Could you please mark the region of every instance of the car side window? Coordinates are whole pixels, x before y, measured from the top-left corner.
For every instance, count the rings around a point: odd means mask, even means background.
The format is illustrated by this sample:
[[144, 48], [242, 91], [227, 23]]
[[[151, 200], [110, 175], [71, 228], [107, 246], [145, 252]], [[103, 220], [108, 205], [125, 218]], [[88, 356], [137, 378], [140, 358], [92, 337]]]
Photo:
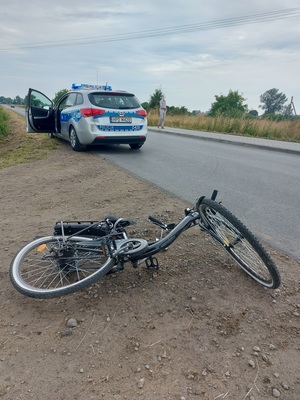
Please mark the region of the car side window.
[[46, 96], [39, 92], [34, 90], [31, 92], [30, 101], [30, 105], [35, 107], [45, 109], [49, 109], [52, 107], [52, 103], [51, 102]]
[[78, 105], [83, 104], [84, 100], [83, 102], [83, 95], [81, 93], [77, 93], [76, 101], [75, 105]]
[[70, 107], [76, 104], [76, 101], [77, 93], [70, 93], [67, 98], [66, 101], [66, 107]]

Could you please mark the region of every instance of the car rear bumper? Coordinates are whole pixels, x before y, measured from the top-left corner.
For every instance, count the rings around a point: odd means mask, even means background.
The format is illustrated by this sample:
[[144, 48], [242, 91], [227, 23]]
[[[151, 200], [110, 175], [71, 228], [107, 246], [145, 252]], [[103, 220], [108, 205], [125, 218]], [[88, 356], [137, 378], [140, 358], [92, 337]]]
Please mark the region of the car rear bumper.
[[138, 136], [112, 136], [98, 135], [91, 144], [92, 145], [99, 145], [104, 144], [102, 145], [109, 144], [134, 144], [132, 143], [143, 144], [146, 140], [146, 136], [142, 135]]

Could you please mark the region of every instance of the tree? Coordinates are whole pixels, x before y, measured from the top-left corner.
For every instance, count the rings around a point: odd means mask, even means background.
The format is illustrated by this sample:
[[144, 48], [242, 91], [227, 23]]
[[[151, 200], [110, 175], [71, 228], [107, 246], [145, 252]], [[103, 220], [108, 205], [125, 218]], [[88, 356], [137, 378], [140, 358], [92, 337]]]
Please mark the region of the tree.
[[212, 103], [211, 108], [208, 115], [212, 116], [221, 115], [231, 117], [236, 117], [241, 116], [247, 111], [248, 107], [245, 103], [244, 105], [245, 98], [236, 91], [230, 90], [227, 96], [221, 95], [215, 95], [216, 102]]
[[258, 111], [256, 110], [251, 110], [248, 112], [248, 116], [256, 118], [258, 117]]
[[148, 102], [145, 102], [141, 103], [142, 106], [148, 113], [150, 109], [149, 104]]
[[59, 91], [60, 92], [55, 93], [55, 96], [53, 100], [53, 103], [56, 104], [62, 96], [66, 94], [68, 91], [67, 89], [63, 89]]
[[24, 98], [23, 100], [20, 96], [16, 96], [14, 100], [14, 104], [16, 104], [20, 105], [24, 104]]
[[184, 106], [178, 107], [172, 106], [168, 106], [168, 114], [171, 115], [188, 115], [189, 113], [188, 109]]
[[161, 99], [163, 95], [163, 93], [161, 89], [156, 89], [153, 94], [150, 98], [149, 103], [149, 108], [152, 109], [159, 108], [159, 104]]
[[269, 114], [274, 114], [279, 113], [284, 110], [284, 104], [287, 100], [287, 99], [286, 95], [281, 92], [279, 92], [279, 89], [274, 88], [268, 90], [260, 96], [260, 102], [264, 104], [258, 106], [264, 110], [264, 115]]

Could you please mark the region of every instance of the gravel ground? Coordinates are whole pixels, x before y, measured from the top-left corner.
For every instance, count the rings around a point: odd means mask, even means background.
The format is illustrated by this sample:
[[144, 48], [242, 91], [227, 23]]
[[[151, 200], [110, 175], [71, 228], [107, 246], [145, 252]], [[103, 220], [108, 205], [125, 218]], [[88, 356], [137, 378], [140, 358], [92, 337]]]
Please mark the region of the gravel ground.
[[167, 222], [176, 222], [182, 218], [184, 208], [189, 205], [161, 190], [135, 177], [89, 152], [75, 154], [66, 143], [61, 143], [59, 147], [42, 160], [0, 170], [1, 225], [2, 238], [0, 271], [2, 284], [1, 290], [0, 343], [0, 399], [18, 400], [39, 399], [52, 400], [100, 399], [113, 400], [129, 399], [162, 400], [265, 399], [300, 400], [299, 334], [300, 324], [299, 263], [273, 249], [268, 249], [278, 266], [284, 283], [275, 291], [264, 289], [249, 278], [227, 257], [223, 250], [197, 229], [187, 231], [165, 252], [158, 256], [160, 267], [158, 271], [147, 270], [143, 264], [137, 270], [128, 266], [124, 271], [106, 277], [88, 289], [66, 297], [50, 300], [36, 300], [22, 296], [11, 286], [8, 273], [10, 262], [18, 249], [37, 235], [50, 235], [55, 222], [63, 219], [94, 220], [111, 213], [126, 218], [134, 218], [137, 224], [128, 232], [148, 238], [154, 238], [160, 233], [146, 218], [151, 214]]

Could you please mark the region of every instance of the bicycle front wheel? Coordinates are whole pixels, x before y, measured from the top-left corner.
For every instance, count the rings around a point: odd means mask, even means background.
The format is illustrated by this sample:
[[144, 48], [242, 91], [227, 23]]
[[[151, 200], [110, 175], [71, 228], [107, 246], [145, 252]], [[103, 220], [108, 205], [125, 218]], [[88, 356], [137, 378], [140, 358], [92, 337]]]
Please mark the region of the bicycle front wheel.
[[115, 263], [114, 259], [108, 256], [104, 247], [98, 239], [98, 241], [84, 237], [73, 237], [49, 236], [36, 239], [25, 246], [18, 252], [12, 261], [10, 268], [10, 278], [13, 285], [20, 293], [27, 296], [37, 298], [53, 298], [69, 294], [77, 291], [89, 286], [108, 273]]
[[228, 253], [249, 276], [265, 287], [274, 289], [280, 286], [280, 276], [276, 266], [266, 251], [259, 242], [257, 238], [230, 212], [224, 207], [218, 203], [210, 199], [205, 199], [199, 204], [198, 212], [199, 212], [204, 225], [209, 233], [222, 244], [224, 248]]

